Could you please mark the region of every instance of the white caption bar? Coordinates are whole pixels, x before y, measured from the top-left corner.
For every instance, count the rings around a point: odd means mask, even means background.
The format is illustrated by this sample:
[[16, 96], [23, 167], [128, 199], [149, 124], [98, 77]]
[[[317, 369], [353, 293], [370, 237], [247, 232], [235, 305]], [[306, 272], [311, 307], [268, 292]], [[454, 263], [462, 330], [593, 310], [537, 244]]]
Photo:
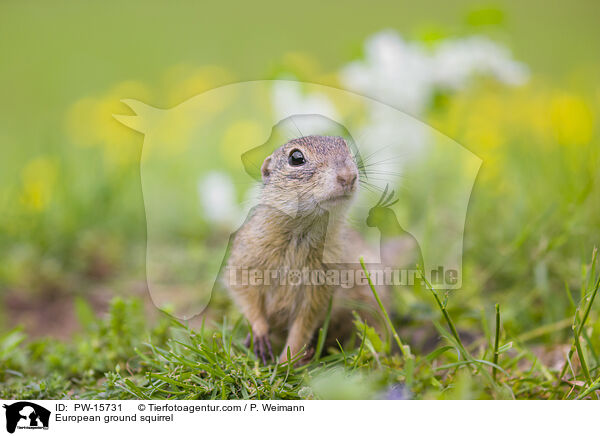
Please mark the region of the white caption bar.
[[231, 434], [238, 431], [242, 434], [277, 435], [342, 434], [370, 434], [380, 430], [386, 434], [503, 435], [508, 433], [527, 434], [570, 434], [587, 426], [591, 430], [595, 423], [591, 418], [597, 415], [598, 407], [596, 402], [533, 401], [529, 402], [502, 401], [251, 401], [35, 401], [1, 400], [0, 434], [33, 435], [106, 435], [116, 431], [120, 434], [163, 435], [178, 431], [189, 431], [195, 434]]

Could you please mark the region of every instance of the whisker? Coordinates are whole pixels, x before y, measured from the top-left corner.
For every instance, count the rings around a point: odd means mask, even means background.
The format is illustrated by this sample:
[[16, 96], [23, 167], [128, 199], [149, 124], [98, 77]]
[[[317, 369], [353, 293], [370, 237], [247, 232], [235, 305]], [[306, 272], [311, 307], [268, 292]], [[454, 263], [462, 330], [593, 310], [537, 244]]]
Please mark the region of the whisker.
[[364, 186], [366, 186], [370, 187], [374, 189], [379, 189], [377, 190], [381, 191], [381, 187], [380, 189], [377, 185], [364, 181], [360, 181], [359, 183]]
[[361, 185], [362, 187], [375, 194], [378, 194], [378, 192], [382, 192], [382, 189], [375, 185], [366, 183], [367, 182], [362, 182]]
[[385, 181], [390, 182], [393, 176], [403, 180], [406, 180], [406, 177], [400, 174], [366, 174], [368, 175], [367, 180], [372, 181]]
[[363, 162], [368, 163], [369, 161], [369, 159], [373, 158], [376, 154], [381, 152], [390, 147], [391, 145], [390, 143], [390, 145], [383, 147], [371, 153], [363, 158]]
[[368, 174], [377, 175], [402, 175], [403, 173], [404, 172], [397, 171], [379, 170], [371, 169], [367, 169], [364, 171]]
[[381, 165], [385, 163], [391, 163], [394, 161], [399, 160], [404, 158], [402, 157], [397, 157], [393, 158], [388, 158], [380, 161], [369, 163], [362, 163], [359, 165], [365, 168]]
[[361, 187], [378, 196], [380, 195], [381, 189], [376, 186], [370, 185], [361, 185]]
[[302, 138], [306, 137], [304, 136], [299, 128], [296, 123], [293, 116], [291, 117], [290, 118], [290, 119], [300, 134], [301, 135], [301, 139]]

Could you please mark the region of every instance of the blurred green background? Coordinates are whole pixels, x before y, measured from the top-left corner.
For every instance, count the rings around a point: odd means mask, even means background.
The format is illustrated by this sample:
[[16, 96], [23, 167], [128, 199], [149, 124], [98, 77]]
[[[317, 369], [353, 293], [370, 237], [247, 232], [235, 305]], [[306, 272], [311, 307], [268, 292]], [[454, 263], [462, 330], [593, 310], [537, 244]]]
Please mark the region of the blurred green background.
[[0, 249], [3, 257], [0, 267], [0, 325], [5, 328], [21, 323], [33, 334], [69, 335], [72, 296], [85, 295], [102, 311], [109, 295], [121, 293], [145, 296], [144, 275], [145, 222], [139, 175], [139, 157], [144, 137], [115, 122], [112, 113], [128, 113], [120, 98], [135, 98], [158, 107], [170, 107], [208, 89], [236, 81], [287, 77], [339, 87], [338, 71], [350, 61], [364, 57], [364, 42], [371, 34], [391, 28], [408, 40], [433, 45], [448, 38], [482, 34], [507, 47], [515, 59], [529, 66], [531, 77], [526, 85], [510, 88], [489, 80], [476, 80], [464, 90], [438, 94], [421, 118], [485, 159], [472, 199], [465, 235], [465, 287], [455, 308], [467, 322], [493, 301], [503, 301], [507, 328], [517, 332], [560, 321], [571, 313], [563, 284], [579, 288], [594, 245], [599, 243], [600, 211], [598, 180], [598, 116], [600, 109], [600, 27], [600, 4], [591, 0], [567, 3], [542, 1], [471, 2], [305, 2], [289, 6], [280, 2], [220, 3], [137, 1], [122, 2], [28, 1], [4, 0], [0, 5], [0, 76], [2, 104], [0, 108]]

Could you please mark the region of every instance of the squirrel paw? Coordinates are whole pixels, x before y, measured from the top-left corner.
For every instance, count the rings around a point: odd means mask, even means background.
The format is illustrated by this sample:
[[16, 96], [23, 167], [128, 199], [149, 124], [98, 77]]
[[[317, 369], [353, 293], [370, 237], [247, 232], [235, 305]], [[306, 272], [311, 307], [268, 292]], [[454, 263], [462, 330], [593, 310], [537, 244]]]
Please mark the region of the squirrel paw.
[[[268, 335], [256, 336], [254, 339], [254, 354], [262, 360], [263, 365], [267, 365], [267, 353], [270, 360], [268, 361], [274, 361], [274, 355], [273, 357], [272, 347]], [[251, 341], [251, 335], [249, 332], [243, 345], [249, 348]]]
[[298, 366], [301, 366], [310, 363], [310, 362], [314, 356], [316, 351], [314, 347], [309, 347], [304, 353], [302, 357], [297, 363]]

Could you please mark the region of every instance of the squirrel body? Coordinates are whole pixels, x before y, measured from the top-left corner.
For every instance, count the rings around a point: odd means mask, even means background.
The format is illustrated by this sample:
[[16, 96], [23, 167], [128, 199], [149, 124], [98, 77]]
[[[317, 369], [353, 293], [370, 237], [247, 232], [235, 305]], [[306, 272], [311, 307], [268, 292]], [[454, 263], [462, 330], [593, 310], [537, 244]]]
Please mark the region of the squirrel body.
[[[373, 306], [375, 302], [370, 290], [364, 285], [345, 289], [326, 279], [327, 274], [335, 270], [360, 268], [358, 258], [367, 249], [358, 236], [345, 224], [346, 212], [358, 187], [359, 171], [347, 143], [342, 137], [309, 136], [292, 140], [275, 150], [264, 162], [261, 169], [263, 183], [259, 205], [253, 209], [246, 221], [234, 236], [227, 266], [229, 270], [260, 271], [260, 283], [251, 283], [228, 279], [226, 284], [233, 298], [249, 322], [254, 336], [255, 350], [265, 363], [268, 354], [273, 358], [269, 334], [287, 335], [284, 348], [279, 357], [280, 362], [286, 361], [288, 352], [293, 356], [310, 343], [315, 332], [326, 316], [330, 299], [335, 294], [331, 325], [351, 330], [352, 318], [346, 302], [364, 303]], [[329, 261], [353, 257], [354, 264]]]

